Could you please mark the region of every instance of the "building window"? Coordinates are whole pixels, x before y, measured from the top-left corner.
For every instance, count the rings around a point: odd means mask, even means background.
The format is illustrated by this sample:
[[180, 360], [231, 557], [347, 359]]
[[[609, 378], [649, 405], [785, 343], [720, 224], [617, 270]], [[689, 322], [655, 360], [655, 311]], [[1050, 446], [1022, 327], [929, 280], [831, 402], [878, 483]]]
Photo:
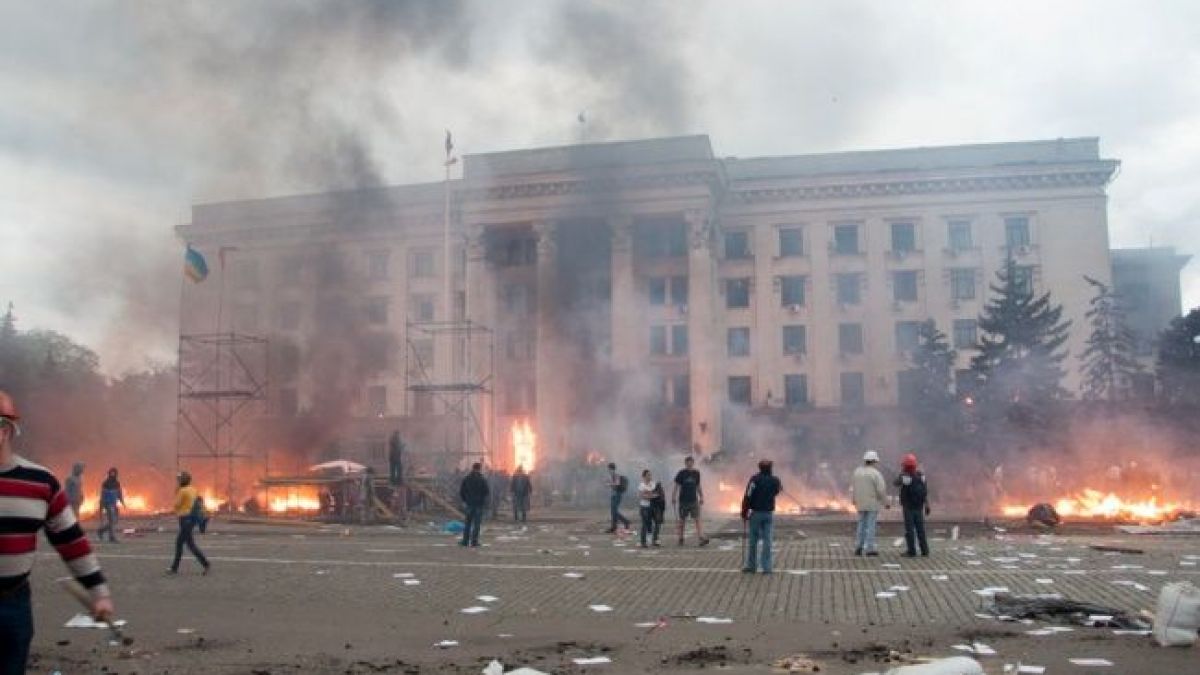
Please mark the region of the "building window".
[[952, 251], [958, 252], [967, 251], [973, 247], [973, 241], [970, 221], [966, 220], [950, 220], [948, 223], [948, 236], [949, 246]]
[[842, 273], [836, 275], [835, 279], [836, 283], [836, 294], [837, 302], [841, 305], [855, 305], [859, 304], [861, 298], [860, 291], [860, 274], [856, 273]]
[[789, 355], [805, 354], [807, 350], [806, 327], [803, 325], [784, 325], [782, 329], [783, 353]]
[[413, 278], [432, 278], [436, 275], [435, 270], [435, 258], [433, 248], [413, 248], [410, 253], [410, 261], [409, 276]]
[[914, 321], [903, 321], [895, 323], [895, 332], [896, 348], [899, 353], [908, 353], [916, 350], [918, 346], [919, 323]]
[[899, 302], [916, 302], [918, 298], [917, 271], [898, 271], [893, 274], [893, 289], [894, 301]]
[[675, 306], [685, 306], [688, 302], [688, 276], [674, 276], [670, 278], [670, 283], [669, 287], [671, 304]]
[[918, 402], [920, 394], [919, 385], [920, 371], [914, 370], [906, 370], [897, 372], [897, 398], [898, 404], [902, 407], [912, 407]]
[[856, 224], [841, 224], [834, 227], [834, 252], [839, 255], [853, 255], [860, 253], [859, 236], [859, 226]]
[[688, 327], [685, 325], [675, 325], [671, 327], [671, 353], [676, 356], [685, 356], [688, 352]]
[[911, 222], [895, 222], [891, 224], [891, 240], [892, 252], [896, 254], [901, 254], [915, 251], [916, 247], [916, 241], [915, 224]]
[[728, 309], [747, 308], [750, 306], [750, 294], [751, 282], [750, 278], [734, 278], [725, 280], [726, 298], [726, 305]]
[[1014, 266], [1014, 272], [1013, 281], [1015, 289], [1020, 293], [1026, 295], [1031, 295], [1033, 292], [1033, 266]]
[[972, 396], [975, 392], [979, 383], [978, 377], [974, 371], [970, 369], [960, 369], [955, 371], [955, 390], [959, 397], [963, 397]]
[[845, 372], [840, 374], [840, 384], [841, 404], [846, 407], [860, 407], [865, 403], [864, 390], [864, 377], [862, 373], [858, 372]]
[[433, 295], [425, 294], [418, 294], [411, 297], [409, 313], [416, 321], [423, 322], [430, 322], [435, 320], [435, 301]]
[[804, 255], [803, 229], [800, 227], [783, 227], [778, 230], [780, 257], [798, 257]]
[[367, 279], [373, 281], [383, 281], [388, 279], [389, 275], [389, 267], [390, 251], [382, 250], [384, 251], [370, 251], [366, 253], [367, 271]]
[[653, 355], [662, 356], [667, 355], [667, 326], [651, 326], [650, 331], [650, 353]]
[[281, 388], [278, 393], [278, 415], [285, 417], [295, 417], [298, 413], [298, 394], [296, 388]]
[[727, 381], [729, 403], [740, 405], [750, 405], [752, 401], [751, 392], [751, 378], [748, 376], [730, 376]]
[[749, 234], [747, 231], [731, 231], [724, 233], [725, 258], [731, 260], [742, 260], [752, 258], [750, 247]]
[[661, 306], [666, 304], [668, 279], [660, 277], [649, 278], [649, 301], [652, 306]]
[[376, 416], [383, 416], [387, 414], [387, 390], [386, 386], [370, 386], [367, 390], [368, 410], [369, 414]]
[[1004, 218], [1006, 239], [1006, 244], [1009, 249], [1013, 249], [1030, 245], [1031, 241], [1029, 223], [1029, 218], [1024, 216], [1013, 216]]
[[857, 323], [844, 323], [839, 325], [839, 352], [842, 354], [860, 354], [864, 351], [862, 325]]
[[279, 306], [278, 319], [278, 327], [282, 330], [295, 330], [299, 329], [301, 310], [301, 306], [299, 302], [291, 301], [286, 301]]
[[957, 349], [965, 349], [974, 347], [977, 343], [977, 324], [975, 319], [958, 319], [953, 322], [953, 346]]
[[750, 329], [747, 327], [734, 327], [727, 330], [727, 352], [729, 357], [746, 357], [750, 356], [751, 347], [750, 340]]
[[973, 300], [976, 296], [976, 273], [974, 269], [966, 268], [950, 269], [951, 293], [952, 300]]
[[502, 267], [528, 266], [536, 263], [536, 240], [532, 237], [513, 237], [504, 240], [496, 245], [492, 254], [496, 260], [497, 266]]
[[780, 277], [780, 303], [782, 307], [801, 307], [806, 304], [805, 291], [806, 278], [802, 275], [785, 275]]
[[372, 297], [367, 299], [365, 306], [365, 315], [368, 323], [374, 325], [386, 325], [388, 322], [388, 308], [389, 302], [387, 297]]
[[805, 407], [809, 404], [808, 395], [808, 389], [807, 376], [803, 374], [785, 374], [784, 379], [785, 405], [789, 408], [800, 408]]
[[637, 227], [637, 242], [644, 256], [650, 258], [657, 258], [680, 257], [686, 255], [686, 225], [680, 221], [669, 223], [647, 223]]
[[690, 407], [690, 379], [688, 375], [676, 375], [671, 378], [672, 398], [672, 404], [677, 408], [686, 408]]

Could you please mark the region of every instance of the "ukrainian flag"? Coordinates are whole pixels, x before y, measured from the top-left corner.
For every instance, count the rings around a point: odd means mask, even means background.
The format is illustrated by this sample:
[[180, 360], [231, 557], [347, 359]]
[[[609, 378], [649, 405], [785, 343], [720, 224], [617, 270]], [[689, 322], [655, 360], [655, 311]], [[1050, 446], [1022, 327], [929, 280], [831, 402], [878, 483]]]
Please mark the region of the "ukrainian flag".
[[209, 273], [207, 262], [201, 253], [188, 245], [185, 254], [184, 274], [195, 283], [203, 282]]

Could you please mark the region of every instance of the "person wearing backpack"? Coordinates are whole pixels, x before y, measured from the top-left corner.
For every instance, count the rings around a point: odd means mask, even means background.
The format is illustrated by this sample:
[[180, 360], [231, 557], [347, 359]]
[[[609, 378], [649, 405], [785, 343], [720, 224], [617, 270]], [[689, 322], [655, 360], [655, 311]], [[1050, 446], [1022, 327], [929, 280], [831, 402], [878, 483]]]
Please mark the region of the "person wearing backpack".
[[620, 513], [621, 502], [628, 489], [629, 483], [627, 477], [617, 474], [615, 463], [608, 463], [609, 485], [611, 490], [610, 503], [610, 510], [611, 526], [605, 533], [615, 533], [619, 522], [625, 530], [630, 527], [630, 521]]
[[928, 488], [925, 476], [919, 469], [916, 454], [910, 453], [902, 459], [901, 472], [894, 482], [895, 486], [899, 487], [899, 497], [903, 512], [906, 546], [905, 557], [916, 557], [918, 543], [921, 556], [926, 557], [930, 554], [926, 536], [925, 519], [930, 513], [930, 507], [928, 501]]
[[183, 471], [179, 474], [178, 481], [179, 487], [177, 493], [174, 508], [175, 513], [178, 517], [179, 529], [176, 540], [173, 562], [167, 573], [175, 576], [178, 572], [184, 546], [193, 554], [203, 567], [203, 574], [208, 575], [211, 565], [195, 543], [193, 533], [198, 523], [194, 515], [195, 506], [199, 496], [197, 489], [192, 484], [192, 479], [189, 472]]

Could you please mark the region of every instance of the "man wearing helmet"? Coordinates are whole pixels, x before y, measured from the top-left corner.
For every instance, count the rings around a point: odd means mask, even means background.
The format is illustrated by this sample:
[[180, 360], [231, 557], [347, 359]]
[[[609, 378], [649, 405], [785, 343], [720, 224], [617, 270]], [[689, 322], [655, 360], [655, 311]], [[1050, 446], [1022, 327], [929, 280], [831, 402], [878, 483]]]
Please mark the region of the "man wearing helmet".
[[876, 526], [879, 510], [887, 504], [886, 486], [883, 476], [876, 467], [879, 462], [879, 454], [871, 449], [864, 454], [863, 465], [856, 468], [853, 474], [850, 490], [852, 499], [859, 516], [856, 531], [856, 543], [855, 556], [878, 556], [875, 539]]
[[57, 479], [50, 471], [15, 454], [12, 441], [19, 433], [19, 415], [11, 397], [0, 390], [0, 673], [25, 673], [33, 630], [30, 587], [28, 580], [34, 563], [38, 530], [45, 530], [47, 538], [79, 583], [87, 590], [91, 600], [91, 613], [98, 621], [109, 621], [114, 609], [108, 587], [89, 543], [78, 523], [65, 491]]
[[923, 472], [919, 471], [917, 457], [912, 452], [902, 458], [901, 473], [894, 481], [894, 485], [899, 488], [899, 499], [903, 512], [905, 532], [905, 539], [907, 546], [905, 557], [915, 557], [918, 543], [920, 548], [921, 555], [927, 557], [929, 553], [925, 527], [925, 518], [930, 512], [926, 479]]

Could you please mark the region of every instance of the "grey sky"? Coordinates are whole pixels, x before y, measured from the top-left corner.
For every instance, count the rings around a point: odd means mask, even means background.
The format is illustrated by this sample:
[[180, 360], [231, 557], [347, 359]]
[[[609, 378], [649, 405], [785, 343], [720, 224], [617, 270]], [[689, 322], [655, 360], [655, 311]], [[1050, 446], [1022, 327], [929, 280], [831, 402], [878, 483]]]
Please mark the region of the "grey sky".
[[[590, 140], [708, 132], [719, 154], [746, 156], [1093, 135], [1101, 137], [1103, 155], [1123, 160], [1122, 171], [1109, 190], [1112, 245], [1172, 244], [1195, 255], [1200, 203], [1200, 4], [1193, 2], [736, 2], [246, 2], [240, 3], [0, 2], [0, 301], [13, 300], [24, 326], [61, 329], [99, 350], [110, 372], [173, 354], [181, 251], [171, 227], [187, 219], [191, 202], [438, 178], [443, 128], [453, 128], [459, 151], [475, 152], [567, 143], [581, 138], [575, 115], [586, 109]], [[1200, 262], [1184, 270], [1185, 306], [1200, 305]]]

